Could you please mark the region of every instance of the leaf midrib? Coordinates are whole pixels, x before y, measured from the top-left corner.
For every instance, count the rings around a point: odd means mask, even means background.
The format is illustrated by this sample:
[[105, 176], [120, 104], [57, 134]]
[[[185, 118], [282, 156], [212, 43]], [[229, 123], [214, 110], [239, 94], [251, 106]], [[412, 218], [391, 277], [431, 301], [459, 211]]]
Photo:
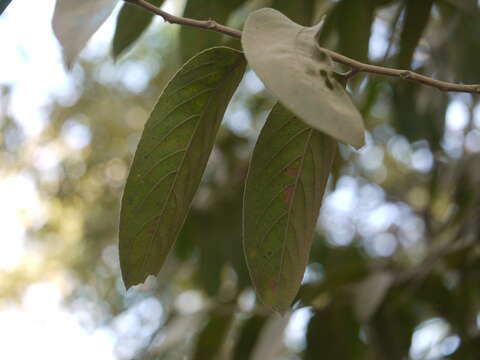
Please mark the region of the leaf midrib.
[[[295, 181], [293, 192], [288, 209], [287, 220], [284, 235], [282, 247], [282, 251], [280, 261], [280, 267], [275, 283], [275, 292], [280, 279], [280, 277], [284, 270], [284, 263], [285, 255], [287, 244], [288, 232], [290, 228], [291, 217], [293, 210], [293, 206], [297, 193], [298, 187], [303, 171], [304, 164], [311, 138], [314, 130], [309, 128], [309, 132], [302, 154], [302, 159], [299, 166], [297, 175]], [[297, 235], [295, 233], [295, 238]]]
[[[182, 159], [178, 167], [177, 166], [175, 177], [169, 190], [168, 195], [164, 203], [157, 222], [156, 228], [154, 233], [151, 237], [149, 241], [148, 250], [143, 257], [142, 266], [142, 273], [146, 272], [147, 265], [150, 257], [147, 255], [151, 254], [152, 249], [154, 241], [157, 236], [158, 232], [160, 228], [160, 223], [161, 219], [170, 200], [173, 193], [175, 193], [175, 187], [178, 179], [178, 175], [182, 169], [184, 165], [186, 159], [191, 149], [192, 144], [200, 125], [204, 119], [205, 114], [208, 108], [215, 96], [212, 95], [217, 94], [219, 89], [223, 88], [228, 81], [234, 73], [234, 69], [236, 69], [240, 64], [242, 59], [237, 60], [231, 68], [233, 70], [230, 72], [226, 71], [227, 76], [226, 76], [224, 81], [220, 81], [219, 83], [210, 93], [208, 100], [205, 105], [200, 117], [190, 138], [188, 144], [185, 149]], [[173, 246], [174, 242], [171, 242], [170, 248]]]

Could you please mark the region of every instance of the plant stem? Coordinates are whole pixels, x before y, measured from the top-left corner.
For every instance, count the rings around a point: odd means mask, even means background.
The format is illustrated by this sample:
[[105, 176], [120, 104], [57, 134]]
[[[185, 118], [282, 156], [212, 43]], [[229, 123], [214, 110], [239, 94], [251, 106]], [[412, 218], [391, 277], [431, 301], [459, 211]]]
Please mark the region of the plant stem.
[[208, 30], [221, 33], [236, 38], [241, 38], [242, 33], [238, 30], [219, 24], [212, 20], [203, 21], [187, 18], [175, 16], [164, 11], [148, 2], [144, 0], [125, 0], [123, 1], [128, 2], [143, 8], [148, 11], [160, 16], [164, 19], [164, 21], [172, 24], [176, 24]]
[[[398, 78], [419, 83], [436, 88], [443, 91], [448, 92], [480, 93], [480, 85], [468, 85], [458, 84], [437, 80], [417, 73], [409, 70], [404, 70], [385, 67], [363, 63], [340, 54], [328, 49], [319, 48], [326, 53], [336, 62], [351, 67], [351, 72], [347, 74], [349, 78], [361, 72]], [[241, 31], [219, 24], [212, 20], [208, 20], [204, 21], [176, 16], [166, 12], [144, 0], [124, 0], [162, 17], [167, 23], [182, 25], [217, 32], [239, 39], [243, 36]]]

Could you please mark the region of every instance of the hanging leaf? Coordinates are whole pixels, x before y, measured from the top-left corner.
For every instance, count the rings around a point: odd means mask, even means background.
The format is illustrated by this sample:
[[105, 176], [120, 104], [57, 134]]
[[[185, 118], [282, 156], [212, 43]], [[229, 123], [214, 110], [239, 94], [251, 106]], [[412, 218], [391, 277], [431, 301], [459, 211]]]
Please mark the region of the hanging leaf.
[[199, 183], [214, 143], [215, 137], [227, 106], [244, 73], [245, 61], [242, 53], [229, 48], [219, 47], [207, 50], [192, 58], [172, 79], [162, 94], [146, 125], [129, 174], [123, 197], [120, 224], [120, 260], [123, 279], [127, 288], [143, 281], [150, 274], [157, 274], [176, 239], [188, 213], [191, 202]]
[[[183, 16], [189, 18], [193, 18], [199, 20], [213, 20], [221, 24], [226, 23], [230, 14], [242, 4], [245, 0], [189, 0], [186, 5]], [[199, 31], [198, 29], [182, 26], [180, 29], [180, 49], [182, 61], [185, 61], [198, 52], [202, 50], [216, 45], [221, 43], [222, 35], [218, 33], [210, 31]]]
[[7, 7], [8, 7], [12, 0], [0, 0], [0, 15], [4, 12]]
[[[113, 41], [112, 52], [115, 59], [130, 48], [135, 42], [141, 36], [151, 23], [153, 19], [153, 14], [150, 12], [129, 3], [125, 3], [119, 13], [117, 19], [116, 28]], [[159, 7], [163, 4], [164, 0], [151, 0], [150, 3], [155, 6]]]
[[364, 145], [364, 128], [361, 116], [341, 84], [334, 77], [331, 60], [321, 50], [316, 43], [315, 36], [320, 29], [319, 25], [312, 27], [303, 27], [293, 22], [276, 10], [270, 9], [262, 9], [252, 13], [247, 20], [242, 38], [243, 47], [249, 64], [270, 90], [279, 98], [280, 102], [308, 125], [329, 135], [338, 140], [352, 145], [358, 148]]
[[433, 6], [433, 0], [425, 0], [421, 1], [415, 0], [407, 0], [406, 4], [403, 27], [400, 38], [400, 45], [398, 59], [398, 65], [400, 68], [409, 69], [411, 64], [414, 53], [430, 18], [430, 13]]
[[78, 55], [91, 37], [109, 16], [118, 0], [57, 0], [53, 17], [52, 22], [54, 32], [63, 49], [64, 58], [68, 68], [70, 68]]
[[287, 310], [298, 292], [308, 259], [315, 227], [324, 191], [336, 149], [336, 142], [329, 137], [307, 126], [282, 106], [278, 104], [273, 109], [260, 135], [253, 153], [246, 184], [244, 206], [244, 245], [249, 271], [258, 296], [268, 306], [280, 312]]

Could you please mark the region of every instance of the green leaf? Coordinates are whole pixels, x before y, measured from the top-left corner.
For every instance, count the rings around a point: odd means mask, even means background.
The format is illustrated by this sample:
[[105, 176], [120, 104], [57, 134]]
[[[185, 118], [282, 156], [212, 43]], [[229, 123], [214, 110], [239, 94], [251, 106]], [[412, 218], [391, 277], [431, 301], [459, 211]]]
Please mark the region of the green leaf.
[[199, 184], [214, 143], [215, 137], [227, 106], [244, 73], [246, 63], [242, 53], [229, 48], [219, 47], [204, 51], [187, 62], [166, 87], [147, 122], [131, 167], [123, 197], [120, 224], [120, 260], [123, 279], [127, 288], [143, 281], [150, 274], [156, 275], [179, 234], [189, 210], [192, 199]]
[[284, 14], [288, 14], [289, 16], [294, 22], [305, 25], [310, 25], [315, 12], [315, 0], [299, 0], [295, 1], [287, 0], [274, 0], [272, 4], [272, 8], [276, 9]]
[[410, 68], [411, 63], [415, 50], [428, 23], [433, 5], [433, 0], [425, 0], [421, 1], [415, 0], [407, 0], [403, 23], [403, 27], [400, 39], [400, 46], [398, 58], [398, 67], [407, 69]]
[[[360, 61], [368, 61], [368, 54], [369, 42], [375, 7], [382, 4], [377, 0], [365, 0], [361, 1], [341, 0], [336, 3], [328, 15], [325, 23], [318, 37], [320, 44], [328, 48], [334, 48], [344, 55], [348, 56]], [[332, 38], [337, 38], [336, 42], [331, 43]]]
[[361, 116], [343, 87], [335, 78], [333, 74], [333, 66], [330, 59], [317, 45], [315, 37], [321, 26], [303, 27], [291, 21], [278, 11], [271, 9], [262, 9], [252, 13], [246, 22], [242, 38], [243, 47], [249, 64], [266, 85], [278, 98], [280, 102], [308, 125], [329, 135], [338, 140], [352, 145], [358, 148], [364, 145], [364, 128]]
[[[113, 41], [112, 52], [114, 59], [118, 58], [121, 54], [129, 49], [134, 43], [141, 36], [151, 23], [153, 19], [153, 14], [150, 12], [128, 3], [125, 3], [119, 13], [117, 19], [116, 28]], [[150, 3], [155, 6], [159, 7], [163, 4], [164, 0], [151, 0]]]
[[7, 7], [8, 7], [12, 0], [0, 0], [0, 15], [4, 12]]
[[116, 4], [118, 0], [57, 0], [52, 21], [53, 30], [63, 49], [64, 57], [67, 67], [71, 67], [75, 59], [91, 37], [109, 16]]
[[316, 223], [324, 191], [332, 163], [335, 155], [336, 143], [333, 139], [307, 126], [279, 104], [273, 109], [260, 135], [253, 153], [246, 185], [244, 204], [244, 245], [249, 271], [258, 296], [266, 305], [280, 312], [287, 310], [299, 289], [308, 259]]
[[210, 320], [199, 336], [192, 360], [212, 360], [219, 359], [222, 352], [225, 341], [232, 323], [234, 312], [224, 313], [219, 312], [215, 313], [212, 313]]
[[240, 360], [251, 359], [256, 345], [267, 320], [267, 317], [260, 315], [254, 315], [250, 318], [243, 324], [239, 338], [233, 350], [233, 360]]
[[364, 359], [364, 354], [365, 346], [360, 339], [360, 324], [357, 320], [353, 311], [349, 305], [341, 301], [342, 297], [332, 300], [329, 306], [316, 312], [309, 322], [306, 339], [307, 345], [305, 353], [305, 360], [315, 360]]
[[[207, 20], [211, 19], [222, 24], [226, 22], [230, 14], [245, 1], [243, 0], [189, 0], [186, 5], [183, 16], [189, 18], [193, 18], [199, 20]], [[183, 26], [180, 29], [180, 45], [181, 59], [185, 61], [198, 52], [202, 50], [219, 44], [222, 38], [221, 34], [214, 32], [201, 30], [194, 28]]]

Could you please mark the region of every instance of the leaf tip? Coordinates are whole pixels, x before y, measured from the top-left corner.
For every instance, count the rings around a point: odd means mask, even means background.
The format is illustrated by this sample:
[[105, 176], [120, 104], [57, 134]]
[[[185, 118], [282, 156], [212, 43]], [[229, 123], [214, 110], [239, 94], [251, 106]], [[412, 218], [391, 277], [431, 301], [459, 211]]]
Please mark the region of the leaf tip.
[[362, 130], [361, 134], [357, 135], [355, 140], [351, 143], [353, 147], [357, 150], [361, 149], [365, 144], [365, 137], [363, 132]]

